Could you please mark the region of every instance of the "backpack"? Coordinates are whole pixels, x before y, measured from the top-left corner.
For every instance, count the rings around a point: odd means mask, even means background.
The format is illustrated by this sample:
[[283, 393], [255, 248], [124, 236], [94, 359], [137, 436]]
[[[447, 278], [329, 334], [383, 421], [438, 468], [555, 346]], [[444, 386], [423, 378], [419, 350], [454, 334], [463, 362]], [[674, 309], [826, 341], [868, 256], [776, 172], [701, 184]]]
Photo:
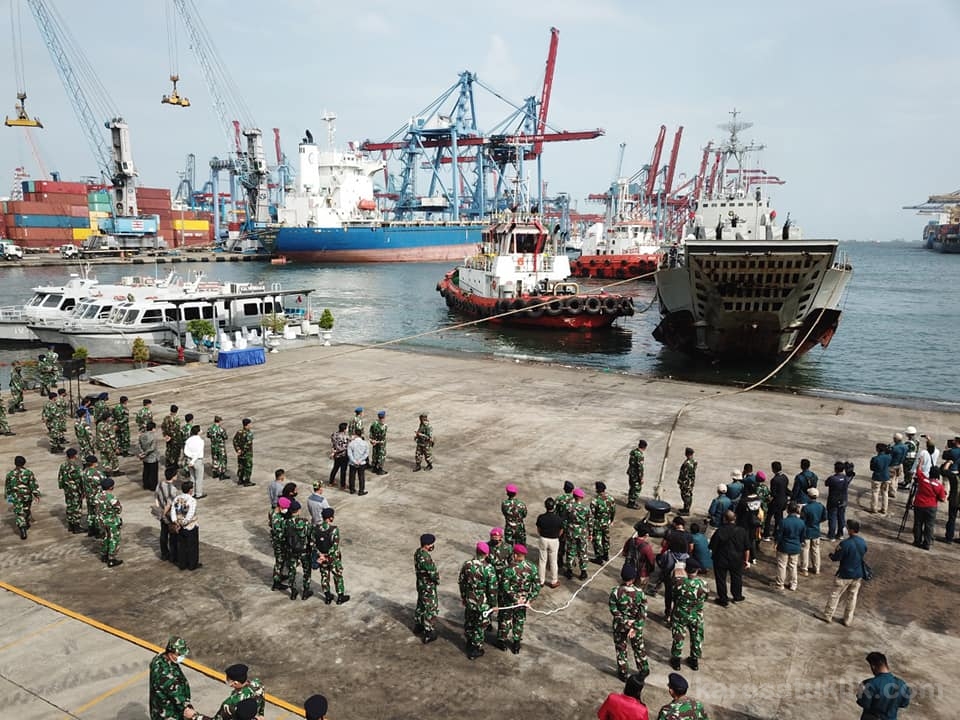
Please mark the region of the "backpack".
[[650, 564], [649, 559], [641, 552], [642, 548], [649, 545], [649, 543], [638, 538], [633, 538], [628, 548], [626, 563], [632, 565], [637, 571], [639, 576], [648, 576], [654, 569], [654, 565]]
[[285, 538], [287, 547], [292, 554], [301, 554], [304, 550], [304, 543], [296, 528], [293, 524], [288, 522], [285, 532]]
[[333, 545], [333, 533], [334, 527], [331, 526], [326, 529], [318, 527], [315, 534], [316, 540], [316, 548], [319, 554], [328, 555], [332, 549]]

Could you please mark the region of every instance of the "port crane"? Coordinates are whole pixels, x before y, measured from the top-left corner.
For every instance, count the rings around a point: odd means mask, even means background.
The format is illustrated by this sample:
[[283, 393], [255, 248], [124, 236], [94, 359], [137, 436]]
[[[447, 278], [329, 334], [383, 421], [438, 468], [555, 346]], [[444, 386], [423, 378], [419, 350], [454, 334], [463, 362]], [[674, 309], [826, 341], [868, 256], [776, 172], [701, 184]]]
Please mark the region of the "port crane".
[[242, 186], [246, 201], [245, 233], [253, 237], [255, 230], [269, 223], [269, 170], [265, 156], [262, 131], [257, 127], [249, 110], [243, 101], [237, 86], [215, 48], [212, 35], [202, 20], [194, 0], [169, 0], [179, 15], [190, 40], [190, 45], [201, 69], [214, 107], [231, 153], [227, 159], [212, 158], [210, 162], [213, 184], [215, 232], [219, 240], [221, 222], [218, 198], [218, 178], [220, 170], [227, 170]]
[[39, 118], [31, 118], [26, 109], [26, 102], [27, 96], [25, 88], [25, 80], [22, 41], [21, 5], [17, 2], [11, 2], [11, 30], [14, 74], [17, 86], [17, 101], [15, 105], [16, 117], [7, 116], [4, 123], [8, 127], [22, 127], [28, 129], [28, 139], [32, 140], [29, 135], [29, 128], [44, 128]]
[[[100, 224], [101, 233], [116, 235], [120, 239], [132, 238], [134, 247], [139, 247], [139, 240], [145, 238], [157, 238], [158, 218], [154, 215], [141, 216], [138, 210], [135, 180], [138, 175], [131, 150], [130, 131], [80, 46], [66, 29], [66, 24], [50, 0], [26, 0], [95, 158], [99, 163], [101, 170], [111, 183], [112, 217], [103, 219]], [[111, 132], [109, 144], [101, 131], [104, 126]], [[109, 118], [104, 122], [97, 120], [97, 116]]]
[[174, 11], [170, 4], [165, 4], [167, 38], [168, 54], [170, 66], [169, 78], [172, 83], [172, 89], [170, 93], [162, 96], [161, 103], [184, 108], [191, 106], [189, 99], [179, 93], [177, 85], [180, 79], [178, 66], [179, 62], [179, 55], [177, 26], [174, 16]]
[[[506, 98], [469, 71], [460, 72], [459, 80], [383, 142], [364, 141], [359, 149], [368, 152], [397, 153], [400, 159], [399, 182], [384, 189], [397, 196], [392, 212], [397, 219], [410, 219], [417, 213], [438, 214], [456, 221], [462, 218], [482, 219], [492, 211], [501, 210], [516, 203], [518, 195], [513, 188], [524, 175], [523, 162], [535, 161], [537, 165], [537, 208], [543, 208], [541, 163], [542, 147], [545, 142], [588, 140], [604, 135], [602, 129], [569, 132], [556, 130], [548, 125], [547, 118], [555, 72], [559, 30], [552, 28], [540, 99], [529, 97], [522, 103], [507, 102], [513, 111], [486, 131], [481, 131], [478, 124], [475, 88], [481, 89], [501, 100]], [[419, 172], [425, 168], [430, 176], [426, 195], [418, 192]], [[511, 168], [517, 176], [511, 180]]]

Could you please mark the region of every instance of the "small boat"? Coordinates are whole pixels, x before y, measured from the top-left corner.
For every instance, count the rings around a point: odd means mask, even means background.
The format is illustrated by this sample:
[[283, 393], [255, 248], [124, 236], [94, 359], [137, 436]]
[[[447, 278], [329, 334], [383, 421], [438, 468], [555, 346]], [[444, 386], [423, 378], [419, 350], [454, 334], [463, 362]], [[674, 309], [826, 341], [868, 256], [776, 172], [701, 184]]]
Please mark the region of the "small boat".
[[570, 281], [570, 260], [562, 251], [558, 226], [552, 233], [544, 227], [537, 215], [506, 213], [484, 229], [481, 238], [481, 252], [467, 258], [438, 283], [437, 288], [450, 308], [461, 314], [478, 318], [488, 318], [491, 323], [546, 329], [573, 330], [590, 330], [609, 327], [617, 318], [635, 314], [632, 297], [604, 292], [582, 293], [577, 283]]
[[659, 265], [662, 255], [661, 243], [653, 236], [654, 222], [645, 218], [625, 218], [614, 221], [608, 228], [602, 223], [596, 223], [587, 230], [580, 257], [571, 262], [571, 275], [580, 278], [627, 279], [647, 275], [651, 277]]

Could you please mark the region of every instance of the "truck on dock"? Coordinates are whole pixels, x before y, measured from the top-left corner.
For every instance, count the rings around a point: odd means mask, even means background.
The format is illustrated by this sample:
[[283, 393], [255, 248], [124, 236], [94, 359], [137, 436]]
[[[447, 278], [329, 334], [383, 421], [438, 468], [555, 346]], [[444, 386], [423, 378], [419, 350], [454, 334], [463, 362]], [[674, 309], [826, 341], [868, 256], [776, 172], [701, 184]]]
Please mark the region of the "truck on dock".
[[163, 237], [158, 235], [140, 236], [132, 236], [101, 234], [89, 236], [82, 244], [79, 250], [80, 256], [85, 258], [100, 257], [115, 257], [123, 255], [131, 255], [146, 251], [163, 251], [167, 249], [167, 245]]
[[23, 249], [6, 239], [0, 239], [0, 257], [8, 261], [23, 259]]

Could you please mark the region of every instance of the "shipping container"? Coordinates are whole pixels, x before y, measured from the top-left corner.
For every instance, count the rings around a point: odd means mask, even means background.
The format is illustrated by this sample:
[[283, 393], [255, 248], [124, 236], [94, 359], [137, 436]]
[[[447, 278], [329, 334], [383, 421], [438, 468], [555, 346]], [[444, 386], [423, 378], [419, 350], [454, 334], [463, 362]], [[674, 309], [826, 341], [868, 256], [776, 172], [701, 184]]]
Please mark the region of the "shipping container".
[[186, 219], [182, 220], [175, 217], [173, 220], [173, 227], [175, 230], [194, 231], [208, 232], [210, 222], [207, 220]]
[[102, 218], [109, 217], [113, 214], [109, 210], [105, 211], [93, 210], [89, 210], [89, 217], [92, 219], [97, 219]]
[[45, 243], [50, 244], [59, 244], [71, 242], [73, 239], [73, 229], [69, 228], [40, 228], [8, 227], [9, 237], [19, 242], [23, 241], [31, 247], [41, 246]]
[[75, 228], [72, 230], [73, 236], [73, 240], [78, 241], [82, 241], [88, 238], [92, 234], [94, 234], [94, 230], [90, 228]]
[[68, 207], [68, 213], [66, 213], [72, 217], [80, 217], [89, 219], [89, 211], [86, 205], [72, 205]]
[[51, 181], [34, 181], [34, 187], [33, 192], [42, 193], [67, 194], [81, 194], [86, 195], [88, 191], [86, 183]]
[[80, 194], [66, 194], [41, 192], [37, 191], [32, 193], [26, 194], [24, 199], [32, 201], [54, 203], [64, 205], [86, 205], [88, 201], [86, 193]]
[[138, 199], [164, 199], [169, 200], [171, 196], [171, 191], [167, 188], [156, 188], [138, 187], [136, 190]]
[[70, 229], [80, 227], [89, 227], [89, 217], [81, 217], [81, 218], [59, 215], [21, 215], [17, 214], [12, 216], [14, 220], [13, 225], [20, 228], [65, 228]]

